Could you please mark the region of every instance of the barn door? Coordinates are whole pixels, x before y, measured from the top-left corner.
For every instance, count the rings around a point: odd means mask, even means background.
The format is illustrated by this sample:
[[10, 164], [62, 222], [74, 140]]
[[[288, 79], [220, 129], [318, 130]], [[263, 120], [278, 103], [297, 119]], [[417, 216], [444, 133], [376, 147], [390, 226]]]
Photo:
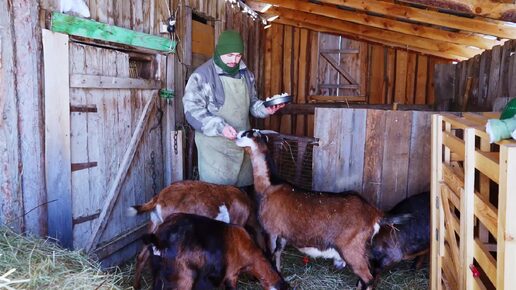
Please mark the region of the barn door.
[[[48, 192], [55, 201], [49, 203], [49, 229], [64, 245], [78, 249], [84, 249], [103, 259], [120, 250], [116, 257], [107, 259], [107, 264], [112, 264], [135, 253], [136, 245], [129, 246], [142, 232], [145, 226], [145, 217], [129, 218], [124, 215], [127, 207], [145, 202], [163, 187], [163, 155], [158, 97], [160, 57], [155, 55], [135, 55], [115, 50], [71, 42], [66, 35], [48, 32], [44, 34], [45, 49], [45, 85], [57, 86], [61, 93], [54, 94], [51, 87], [45, 93], [46, 118], [50, 121], [58, 115], [60, 120], [55, 123], [69, 123], [58, 130], [50, 127], [52, 123], [47, 124], [46, 147], [47, 156], [60, 156], [61, 158], [47, 160], [47, 180], [60, 179], [61, 186], [51, 182]], [[69, 60], [57, 70], [50, 64]]]
[[367, 45], [360, 42], [347, 39], [343, 37], [328, 34], [320, 33], [319, 38], [319, 51], [317, 66], [316, 70], [318, 74], [317, 81], [317, 86], [315, 95], [310, 97], [312, 101], [329, 101], [333, 102], [338, 101], [365, 101], [365, 78], [367, 66]]

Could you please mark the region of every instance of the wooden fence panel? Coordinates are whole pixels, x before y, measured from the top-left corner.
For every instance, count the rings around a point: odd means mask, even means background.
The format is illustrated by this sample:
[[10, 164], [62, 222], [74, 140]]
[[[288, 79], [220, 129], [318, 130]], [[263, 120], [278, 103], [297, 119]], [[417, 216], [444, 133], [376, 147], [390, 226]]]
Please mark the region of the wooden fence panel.
[[314, 146], [313, 161], [313, 190], [339, 192], [350, 190], [360, 191], [366, 199], [383, 209], [389, 209], [401, 200], [411, 195], [429, 190], [430, 176], [430, 143], [430, 112], [394, 111], [347, 109], [334, 109], [316, 108], [315, 123], [315, 137], [319, 139], [319, 146]]

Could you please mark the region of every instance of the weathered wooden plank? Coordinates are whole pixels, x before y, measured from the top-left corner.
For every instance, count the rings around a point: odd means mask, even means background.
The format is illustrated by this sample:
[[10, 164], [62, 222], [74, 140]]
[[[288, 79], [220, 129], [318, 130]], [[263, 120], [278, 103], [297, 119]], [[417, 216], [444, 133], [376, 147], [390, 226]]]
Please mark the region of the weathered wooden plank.
[[[18, 97], [16, 91], [18, 89], [16, 85], [15, 34], [13, 26], [14, 19], [10, 9], [6, 9], [4, 4], [4, 9], [0, 9], [0, 26], [7, 29], [0, 29], [0, 72], [0, 92], [1, 96], [0, 103], [0, 112], [2, 112], [2, 118], [0, 122], [0, 185], [0, 223], [7, 225], [16, 231], [21, 232], [24, 226], [23, 219], [18, 218], [24, 215], [23, 208], [24, 205], [22, 188], [22, 173], [19, 167], [12, 164], [21, 164], [21, 151], [19, 141], [20, 129], [18, 125], [19, 110]], [[8, 4], [4, 0], [3, 3]]]
[[435, 95], [437, 98], [435, 101], [435, 109], [439, 111], [444, 111], [449, 110], [452, 98], [454, 100], [454, 95], [452, 94], [455, 80], [455, 66], [452, 64], [446, 65], [435, 65]]
[[[16, 208], [9, 209], [4, 208], [7, 212], [18, 211], [16, 220], [11, 220], [13, 227], [18, 223], [23, 223], [23, 227], [18, 229], [35, 234], [46, 236], [46, 209], [44, 205], [46, 201], [44, 164], [44, 152], [43, 126], [44, 122], [42, 113], [34, 113], [43, 111], [42, 93], [43, 89], [42, 84], [41, 66], [43, 61], [40, 56], [42, 47], [40, 29], [34, 29], [39, 26], [39, 5], [34, 5], [33, 1], [18, 1], [14, 3], [3, 1], [3, 11], [0, 15], [3, 19], [0, 23], [2, 30], [11, 30], [7, 32], [0, 32], [0, 51], [5, 50], [4, 57], [0, 56], [0, 63], [4, 64], [5, 74], [0, 72], [1, 77], [6, 76], [6, 91], [2, 93], [2, 98], [16, 98], [17, 108], [11, 113], [17, 113], [17, 117], [11, 121], [17, 122], [18, 128], [7, 128], [13, 130], [13, 134], [20, 133], [18, 144], [7, 144], [14, 147], [7, 149], [1, 149], [7, 152], [19, 151], [19, 159], [14, 158], [8, 164], [10, 173], [19, 172], [13, 175], [9, 174], [10, 178], [17, 178], [17, 181], [10, 180], [6, 183], [14, 186], [11, 198], [19, 199], [20, 203]], [[13, 86], [15, 86], [15, 93], [11, 95], [6, 95]], [[3, 120], [10, 114], [2, 110]], [[12, 62], [6, 58], [13, 58]], [[16, 74], [11, 76], [11, 71]], [[8, 137], [4, 142], [12, 138]]]
[[[87, 107], [89, 106], [85, 90], [78, 88], [70, 88], [70, 130], [71, 172], [71, 187], [72, 209], [72, 217], [74, 220], [82, 216], [90, 216], [92, 212], [88, 212], [90, 195], [89, 181], [90, 179], [89, 170], [78, 170], [77, 164], [86, 164], [90, 161], [88, 149], [88, 114], [81, 112], [75, 112], [72, 109], [78, 106]], [[92, 62], [86, 62], [85, 46], [80, 44], [71, 43], [70, 48], [70, 74], [84, 73], [87, 68], [96, 65]], [[87, 226], [79, 225], [74, 223], [73, 231], [74, 241], [74, 248], [79, 248], [82, 246], [79, 242], [83, 237], [88, 236], [89, 231]]]
[[399, 48], [396, 52], [396, 69], [395, 86], [394, 101], [401, 104], [405, 104], [408, 103], [406, 94], [407, 76], [408, 55], [407, 51], [399, 50]]
[[[292, 79], [294, 74], [293, 69], [293, 28], [289, 26], [285, 26], [284, 29], [283, 44], [284, 42], [283, 57], [283, 74], [282, 72], [283, 80], [283, 85], [282, 83], [283, 91], [292, 94]], [[280, 117], [280, 132], [284, 134], [292, 134], [292, 117], [289, 115], [285, 115]]]
[[[282, 93], [282, 69], [283, 45], [284, 47], [283, 38], [283, 25], [275, 25], [273, 24], [271, 28], [273, 33], [272, 38], [272, 47], [271, 60], [272, 64], [271, 73], [271, 94], [273, 95]], [[275, 115], [269, 117], [270, 119], [270, 129], [277, 131], [279, 131], [280, 125], [280, 118]]]
[[409, 104], [414, 104], [415, 102], [415, 92], [416, 88], [415, 87], [416, 83], [417, 71], [416, 72], [417, 66], [416, 68], [417, 62], [417, 54], [413, 52], [409, 52], [407, 58], [406, 89], [406, 103]]
[[422, 55], [417, 55], [417, 71], [416, 75], [415, 94], [415, 104], [426, 104], [427, 85], [430, 81], [428, 78], [428, 56]]
[[489, 111], [490, 109], [487, 103], [488, 96], [489, 82], [489, 76], [491, 61], [491, 51], [486, 51], [481, 54], [480, 58], [479, 69], [479, 73], [478, 92], [479, 92], [477, 100], [478, 102], [478, 109], [485, 111]]
[[386, 111], [385, 128], [385, 136], [384, 155], [382, 167], [382, 182], [381, 191], [383, 195], [381, 205], [381, 209], [389, 209], [402, 199], [406, 198], [407, 194], [407, 184], [408, 180], [410, 135], [412, 126], [412, 113], [399, 111]]
[[[362, 190], [362, 184], [366, 118], [366, 111], [361, 109], [316, 109], [315, 133], [315, 137], [320, 139], [319, 146], [314, 149], [313, 168], [313, 186], [315, 190], [335, 192], [341, 192], [347, 190]], [[345, 175], [347, 178], [340, 178]]]
[[502, 69], [501, 58], [502, 50], [501, 46], [497, 45], [498, 46], [493, 47], [491, 51], [491, 62], [489, 74], [489, 80], [488, 78], [489, 83], [487, 99], [488, 110], [485, 111], [491, 111], [495, 100], [498, 97], [502, 97], [497, 93], [499, 93], [501, 84], [500, 74]]
[[394, 92], [395, 85], [396, 63], [396, 50], [392, 48], [387, 48], [386, 73], [386, 88], [385, 99], [384, 103], [387, 104], [391, 104], [393, 103], [395, 99]]
[[192, 23], [192, 53], [197, 53], [208, 57], [212, 57], [214, 52], [215, 43], [214, 34], [214, 30], [213, 26], [206, 24], [193, 20]]
[[377, 206], [380, 206], [381, 198], [382, 194], [381, 190], [382, 176], [382, 169], [384, 149], [385, 115], [387, 114], [382, 110], [367, 110], [366, 136], [365, 143], [364, 162], [363, 185], [362, 195], [369, 201]]
[[67, 76], [69, 75], [69, 44], [67, 35], [53, 32], [43, 29], [43, 50], [44, 62], [48, 65], [44, 65], [45, 85], [45, 163], [48, 209], [48, 235], [55, 238], [64, 246], [70, 248], [73, 244], [71, 184], [70, 151], [70, 126], [69, 85]]
[[385, 48], [381, 46], [377, 45], [372, 45], [371, 48], [372, 52], [371, 53], [370, 64], [371, 70], [369, 71], [370, 77], [370, 84], [369, 99], [368, 104], [384, 104], [385, 85], [386, 55]]
[[168, 38], [138, 32], [128, 29], [77, 17], [56, 12], [52, 12], [51, 30], [55, 32], [59, 32], [77, 36], [86, 37], [111, 42], [146, 48], [170, 53], [175, 52], [176, 43]]
[[70, 74], [70, 87], [75, 88], [87, 88], [110, 89], [158, 89], [162, 86], [160, 80], [153, 80], [136, 78], [99, 75], [75, 74]]
[[465, 154], [464, 167], [464, 191], [460, 197], [460, 237], [461, 263], [460, 282], [459, 280], [460, 289], [471, 289], [473, 285], [473, 277], [470, 273], [469, 265], [473, 264], [474, 248], [474, 228], [475, 182], [475, 135], [475, 129], [471, 128], [464, 129]]
[[430, 190], [430, 150], [431, 142], [430, 138], [431, 132], [431, 126], [430, 117], [431, 113], [425, 112], [412, 112], [412, 126], [410, 138], [410, 148], [407, 193], [408, 196]]
[[[319, 84], [319, 88], [321, 95], [336, 96], [338, 93], [338, 87], [333, 87], [322, 88], [321, 84], [338, 84], [339, 72], [333, 68], [329, 62], [325, 61], [320, 61], [318, 68]], [[320, 50], [329, 49], [334, 49], [339, 48], [339, 36], [327, 34], [320, 34], [319, 46]]]

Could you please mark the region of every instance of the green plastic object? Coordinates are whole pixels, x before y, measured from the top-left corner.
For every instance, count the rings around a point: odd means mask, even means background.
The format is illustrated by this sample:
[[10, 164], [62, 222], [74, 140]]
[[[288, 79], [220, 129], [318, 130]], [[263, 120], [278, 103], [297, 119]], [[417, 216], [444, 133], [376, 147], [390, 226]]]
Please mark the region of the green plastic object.
[[164, 89], [160, 89], [159, 92], [160, 97], [167, 100], [173, 99], [175, 95], [175, 92], [171, 90]]
[[508, 102], [501, 114], [500, 119], [502, 120], [511, 118], [516, 115], [516, 98], [513, 98], [512, 100]]
[[489, 119], [486, 125], [486, 131], [490, 138], [490, 143], [494, 143], [503, 139], [507, 139], [513, 137], [511, 134], [515, 135], [516, 127], [516, 116], [511, 117], [513, 118], [501, 120], [495, 119]]

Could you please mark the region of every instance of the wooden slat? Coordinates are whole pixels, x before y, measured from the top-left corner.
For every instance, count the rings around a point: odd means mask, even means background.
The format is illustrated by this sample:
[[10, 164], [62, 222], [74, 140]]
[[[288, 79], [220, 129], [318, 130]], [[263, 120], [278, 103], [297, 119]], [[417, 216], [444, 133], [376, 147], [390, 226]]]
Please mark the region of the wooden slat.
[[309, 96], [309, 101], [312, 102], [365, 102], [366, 98], [363, 96]]
[[450, 252], [449, 250], [450, 260], [452, 263], [450, 266], [454, 269], [453, 273], [462, 273], [460, 261], [460, 253], [461, 249], [460, 249], [456, 239], [454, 231], [455, 231], [455, 227], [452, 222], [453, 214], [451, 210], [447, 201], [449, 198], [450, 189], [445, 186], [443, 186], [441, 191], [443, 200], [444, 214], [444, 218], [446, 226], [446, 231], [445, 233], [446, 241], [448, 241]]
[[417, 60], [417, 56], [415, 53], [411, 52], [408, 55], [407, 66], [406, 87], [405, 100], [407, 104], [414, 104], [415, 102], [415, 88], [417, 72], [416, 69]]
[[128, 29], [86, 19], [64, 14], [57, 12], [53, 12], [52, 15], [51, 30], [55, 32], [65, 33], [71, 35], [90, 38], [105, 41], [146, 48], [171, 53], [175, 51], [176, 42], [168, 38], [138, 32]]
[[464, 145], [465, 147], [464, 141], [450, 133], [444, 131], [443, 136], [443, 145], [444, 145], [459, 156], [460, 160], [464, 160], [465, 152]]
[[415, 97], [415, 104], [426, 104], [427, 102], [426, 100], [427, 84], [430, 80], [428, 79], [429, 75], [427, 74], [428, 70], [428, 57], [423, 55], [417, 55], [417, 70], [416, 74]]
[[107, 219], [110, 215], [113, 208], [123, 182], [125, 178], [131, 162], [135, 155], [137, 147], [139, 143], [150, 114], [150, 108], [153, 104], [156, 98], [153, 96], [148, 100], [138, 121], [138, 123], [132, 136], [130, 142], [121, 162], [116, 176], [109, 189], [106, 201], [102, 209], [101, 214], [92, 231], [92, 234], [86, 245], [86, 251], [89, 252], [95, 248], [96, 244], [105, 228], [107, 223]]
[[[294, 73], [292, 70], [293, 63], [293, 46], [292, 48], [293, 40], [293, 27], [285, 26], [284, 29], [284, 34], [283, 41], [284, 45], [283, 50], [283, 69], [282, 73], [283, 79], [283, 91], [292, 94], [292, 77]], [[279, 132], [285, 134], [292, 134], [292, 117], [289, 115], [285, 115], [280, 117], [280, 128]]]
[[344, 6], [389, 16], [441, 26], [485, 34], [489, 34], [503, 38], [512, 39], [516, 38], [516, 28], [505, 26], [503, 22], [497, 21], [484, 21], [480, 19], [461, 17], [433, 11], [394, 4], [377, 0], [361, 1], [363, 0], [323, 0], [320, 2], [331, 4]]
[[443, 275], [442, 277], [443, 281], [438, 281], [439, 283], [444, 282], [446, 286], [445, 289], [459, 289], [458, 282], [458, 275], [457, 270], [453, 263], [453, 261], [450, 256], [450, 246], [447, 244], [445, 247], [445, 256], [444, 254], [442, 265]]
[[212, 57], [214, 52], [215, 43], [214, 34], [214, 30], [213, 26], [206, 24], [193, 20], [192, 23], [192, 53], [200, 54], [208, 57]]
[[480, 172], [484, 174], [497, 183], [499, 182], [499, 166], [496, 151], [493, 156], [493, 154], [489, 154], [485, 152], [480, 151], [476, 151], [475, 156], [476, 160], [475, 161], [476, 167]]
[[477, 261], [482, 269], [486, 274], [492, 284], [496, 286], [496, 276], [497, 272], [496, 267], [496, 261], [494, 257], [489, 253], [489, 251], [479, 239], [474, 239], [474, 256]]
[[159, 89], [161, 86], [161, 82], [158, 80], [151, 80], [135, 78], [107, 76], [88, 75], [82, 74], [71, 74], [70, 77], [70, 87], [75, 88], [89, 88], [112, 89]]
[[497, 282], [496, 287], [499, 289], [508, 289], [516, 285], [516, 275], [514, 275], [514, 269], [516, 269], [516, 213], [513, 209], [513, 205], [516, 204], [516, 172], [516, 144], [511, 144], [500, 147], [500, 174], [499, 193], [498, 216], [498, 232], [497, 239], [498, 243], [497, 262]]
[[71, 161], [70, 142], [70, 102], [68, 77], [69, 73], [69, 47], [68, 36], [60, 33], [56, 33], [42, 29], [45, 85], [44, 84], [45, 104], [45, 164], [48, 207], [48, 235], [57, 239], [63, 247], [71, 248], [73, 244], [72, 206], [71, 189], [71, 170], [70, 165]]
[[81, 170], [90, 168], [95, 167], [97, 166], [97, 162], [88, 162], [84, 163], [72, 163], [71, 166], [71, 170], [72, 172]]

